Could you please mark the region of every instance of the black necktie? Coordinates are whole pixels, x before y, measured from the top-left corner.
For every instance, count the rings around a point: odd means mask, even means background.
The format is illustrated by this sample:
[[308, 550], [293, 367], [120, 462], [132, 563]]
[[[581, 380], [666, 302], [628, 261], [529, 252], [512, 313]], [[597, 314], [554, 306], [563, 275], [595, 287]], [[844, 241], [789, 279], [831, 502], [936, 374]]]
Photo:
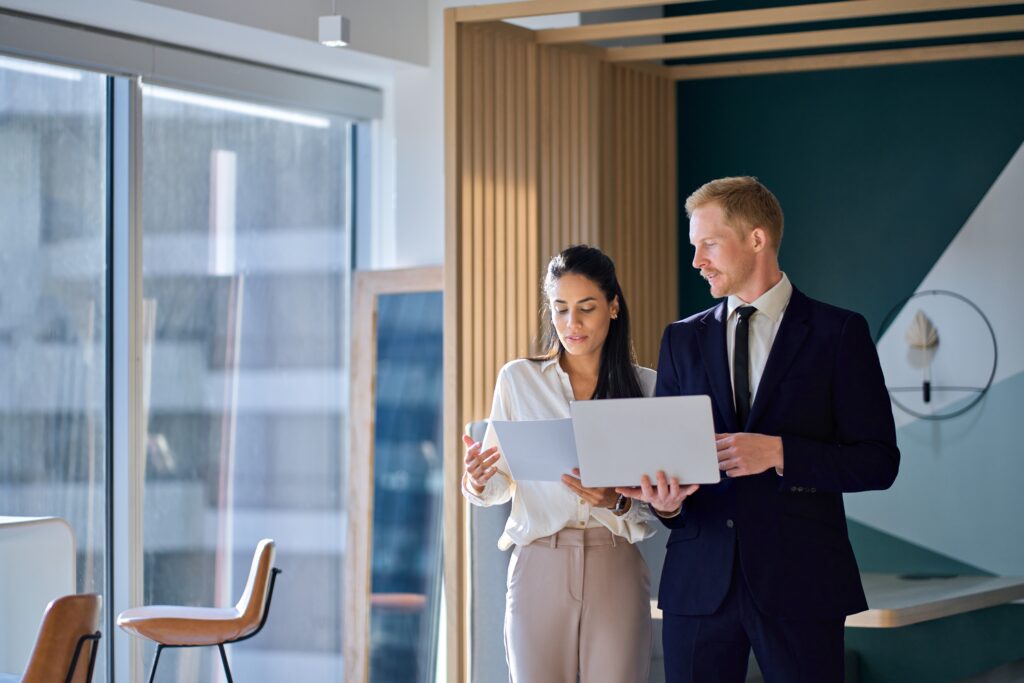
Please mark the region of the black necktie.
[[749, 318], [758, 310], [752, 306], [741, 306], [737, 311], [739, 318], [736, 325], [733, 362], [734, 397], [739, 429], [744, 431], [750, 413], [751, 405], [749, 370]]

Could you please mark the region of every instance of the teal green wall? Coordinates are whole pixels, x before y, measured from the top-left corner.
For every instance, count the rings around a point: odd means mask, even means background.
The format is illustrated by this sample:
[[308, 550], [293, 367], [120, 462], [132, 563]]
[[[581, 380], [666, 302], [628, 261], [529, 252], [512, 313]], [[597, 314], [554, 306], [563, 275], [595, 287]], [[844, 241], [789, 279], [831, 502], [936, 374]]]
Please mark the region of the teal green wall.
[[990, 573], [975, 566], [930, 550], [916, 544], [898, 538], [867, 525], [848, 519], [849, 535], [856, 552], [859, 567], [862, 572], [887, 573], [894, 573], [923, 576], [956, 574], [971, 575], [986, 575]]
[[917, 286], [1024, 139], [1024, 59], [1014, 58], [687, 82], [678, 87], [680, 240], [680, 314], [689, 314], [712, 304], [705, 283], [693, 272], [683, 202], [704, 181], [727, 175], [756, 175], [778, 196], [785, 212], [785, 234], [780, 258], [793, 283], [811, 296], [864, 313], [875, 332], [891, 306]]
[[[680, 239], [680, 316], [711, 306], [705, 283], [692, 271], [683, 201], [702, 182], [726, 175], [755, 175], [777, 194], [786, 215], [786, 230], [780, 259], [795, 285], [812, 296], [864, 313], [876, 334], [888, 310], [918, 286], [1024, 140], [1024, 58], [998, 59], [680, 83], [678, 90]], [[952, 681], [1024, 657], [1024, 606], [1006, 606], [899, 629], [848, 629], [847, 646], [860, 654], [862, 681]], [[851, 536], [862, 570], [907, 573], [985, 573], [971, 564], [851, 521]], [[993, 537], [992, 543], [1017, 542]]]

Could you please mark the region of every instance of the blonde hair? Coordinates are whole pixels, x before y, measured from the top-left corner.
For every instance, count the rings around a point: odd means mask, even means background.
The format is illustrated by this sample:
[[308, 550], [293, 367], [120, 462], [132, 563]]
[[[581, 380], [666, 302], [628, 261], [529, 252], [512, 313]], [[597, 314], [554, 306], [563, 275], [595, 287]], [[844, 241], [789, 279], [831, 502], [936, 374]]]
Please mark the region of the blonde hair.
[[690, 218], [696, 209], [711, 203], [717, 203], [723, 210], [726, 221], [730, 226], [746, 233], [757, 227], [763, 228], [767, 234], [771, 246], [778, 252], [782, 240], [784, 219], [780, 204], [772, 192], [754, 177], [748, 176], [718, 178], [701, 186], [688, 197], [685, 204], [686, 215]]

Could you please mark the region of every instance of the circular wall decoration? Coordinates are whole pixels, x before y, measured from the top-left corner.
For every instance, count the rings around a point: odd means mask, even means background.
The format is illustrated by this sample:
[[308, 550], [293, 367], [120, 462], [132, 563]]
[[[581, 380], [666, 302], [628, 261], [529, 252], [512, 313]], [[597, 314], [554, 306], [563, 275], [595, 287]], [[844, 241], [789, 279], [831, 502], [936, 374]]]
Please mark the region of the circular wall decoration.
[[886, 316], [880, 329], [889, 333], [876, 341], [890, 397], [894, 405], [915, 418], [928, 420], [948, 419], [963, 414], [979, 403], [991, 386], [995, 376], [998, 357], [998, 348], [995, 333], [989, 320], [977, 305], [962, 295], [947, 290], [924, 290], [899, 301]]

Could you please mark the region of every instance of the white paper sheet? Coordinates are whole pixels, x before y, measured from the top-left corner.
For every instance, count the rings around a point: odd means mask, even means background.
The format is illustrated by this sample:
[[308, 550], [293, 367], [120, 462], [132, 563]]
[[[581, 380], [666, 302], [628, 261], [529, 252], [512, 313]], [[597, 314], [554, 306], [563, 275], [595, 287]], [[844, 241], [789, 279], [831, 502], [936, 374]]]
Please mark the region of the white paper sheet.
[[499, 449], [508, 464], [513, 479], [521, 481], [559, 481], [563, 473], [571, 473], [572, 469], [578, 466], [574, 433], [571, 418], [560, 419], [525, 421], [490, 421], [498, 440]]

